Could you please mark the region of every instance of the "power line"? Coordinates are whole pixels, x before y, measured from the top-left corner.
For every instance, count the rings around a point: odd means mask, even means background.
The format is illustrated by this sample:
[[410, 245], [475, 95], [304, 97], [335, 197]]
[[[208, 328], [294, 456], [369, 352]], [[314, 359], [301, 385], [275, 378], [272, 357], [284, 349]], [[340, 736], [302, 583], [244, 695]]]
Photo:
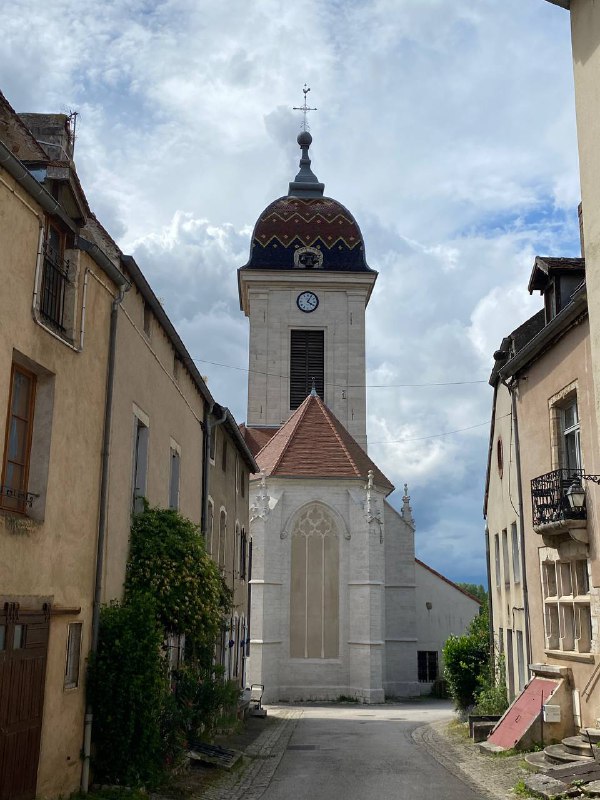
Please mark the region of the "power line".
[[[369, 445], [378, 445], [402, 443], [427, 440], [446, 436], [471, 430], [481, 427], [490, 425], [489, 419], [488, 421], [456, 430], [421, 437], [403, 438], [405, 439], [382, 441], [369, 441]], [[511, 415], [510, 411], [509, 413], [496, 419], [502, 419]]]
[[[472, 380], [468, 381], [437, 382], [415, 383], [393, 384], [371, 384], [343, 385], [332, 383], [325, 383], [325, 385], [343, 389], [364, 388], [372, 389], [391, 388], [414, 388], [425, 387], [470, 385], [487, 383], [487, 380]], [[288, 380], [289, 376], [276, 373], [255, 370], [208, 360], [194, 357], [193, 361], [247, 373], [264, 375], [270, 377], [275, 377]]]

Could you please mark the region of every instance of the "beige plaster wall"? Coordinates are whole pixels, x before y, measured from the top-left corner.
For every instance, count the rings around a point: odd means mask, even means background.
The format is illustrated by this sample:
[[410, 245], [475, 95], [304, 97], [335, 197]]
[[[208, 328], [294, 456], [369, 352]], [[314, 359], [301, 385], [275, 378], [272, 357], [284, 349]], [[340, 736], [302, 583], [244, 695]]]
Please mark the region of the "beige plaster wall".
[[[598, 473], [597, 427], [594, 409], [594, 396], [591, 347], [588, 322], [586, 318], [528, 368], [521, 377], [518, 387], [518, 408], [524, 504], [524, 519], [532, 649], [531, 660], [535, 663], [546, 663], [570, 668], [573, 676], [573, 689], [582, 692], [599, 658], [598, 603], [598, 588], [600, 584], [600, 565], [598, 561], [599, 540], [597, 519], [599, 504], [598, 487], [586, 482], [588, 515], [589, 555], [591, 569], [592, 635], [592, 654], [557, 655], [545, 649], [540, 559], [549, 555], [541, 536], [534, 532], [532, 522], [531, 479], [557, 468], [552, 446], [549, 400], [568, 386], [576, 386], [581, 427], [581, 447], [584, 470], [589, 473]], [[600, 712], [595, 692], [589, 697], [581, 698], [582, 724], [593, 726]]]
[[[506, 681], [509, 692], [514, 696], [523, 685], [519, 670], [519, 663], [517, 647], [517, 631], [523, 636], [523, 653], [526, 680], [528, 680], [528, 647], [525, 620], [525, 605], [521, 545], [521, 524], [519, 518], [519, 501], [515, 446], [510, 393], [504, 384], [499, 383], [497, 388], [494, 421], [494, 431], [490, 464], [486, 522], [489, 533], [490, 587], [495, 647], [506, 654], [505, 663]], [[521, 570], [516, 572], [512, 548], [511, 525], [517, 524]], [[507, 530], [509, 562], [505, 567], [502, 543], [503, 530]], [[497, 535], [500, 551], [500, 574], [497, 575], [495, 553], [495, 539]], [[498, 467], [498, 440], [502, 442], [502, 470]], [[512, 657], [509, 657], [507, 630], [512, 630]], [[529, 506], [525, 506], [525, 515], [529, 514]], [[516, 582], [515, 574], [521, 578]]]
[[[82, 655], [89, 649], [97, 525], [101, 449], [111, 295], [93, 276], [88, 281], [85, 349], [78, 354], [33, 321], [32, 302], [39, 232], [38, 208], [1, 168], [0, 180], [9, 184], [15, 195], [0, 181], [0, 240], [3, 246], [0, 262], [3, 290], [0, 294], [0, 440], [4, 448], [11, 365], [15, 351], [28, 360], [30, 367], [40, 372], [39, 384], [54, 385], [53, 405], [47, 407], [43, 422], [50, 439], [47, 484], [29, 482], [30, 491], [43, 494], [31, 511], [36, 520], [0, 510], [0, 602], [20, 596], [23, 607], [39, 608], [46, 599], [55, 607], [81, 608], [81, 613], [51, 618], [50, 628], [40, 760], [38, 774], [38, 794], [42, 797], [68, 794], [79, 787], [84, 708], [84, 662], [82, 658], [79, 687], [69, 690], [63, 689], [68, 622], [83, 622]], [[84, 271], [89, 268], [111, 289], [109, 280], [85, 253], [80, 253], [77, 305], [79, 315]], [[28, 209], [16, 196], [23, 197], [34, 209]], [[39, 465], [32, 463], [32, 476]]]
[[204, 401], [189, 374], [181, 364], [175, 369], [174, 348], [157, 320], [152, 316], [149, 336], [144, 332], [144, 300], [134, 285], [125, 296], [118, 320], [112, 428], [111, 433], [111, 456], [107, 527], [103, 585], [103, 602], [121, 597], [129, 548], [129, 536], [133, 495], [134, 407], [143, 412], [149, 424], [149, 435], [146, 497], [151, 505], [165, 507], [169, 506], [170, 452], [172, 439], [181, 449], [179, 511], [198, 525], [201, 513], [203, 432], [201, 428], [204, 412]]

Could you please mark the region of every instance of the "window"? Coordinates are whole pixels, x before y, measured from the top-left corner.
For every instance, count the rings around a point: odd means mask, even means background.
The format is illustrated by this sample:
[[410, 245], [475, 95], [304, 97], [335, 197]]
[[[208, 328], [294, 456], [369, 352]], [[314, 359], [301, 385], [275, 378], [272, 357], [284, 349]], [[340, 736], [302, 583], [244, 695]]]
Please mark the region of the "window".
[[591, 648], [591, 623], [588, 564], [586, 559], [569, 561], [543, 561], [542, 566], [542, 586], [543, 590], [546, 649], [588, 653]]
[[66, 663], [65, 671], [64, 688], [73, 688], [77, 687], [79, 682], [80, 662], [82, 627], [82, 623], [77, 622], [69, 624], [68, 629]]
[[179, 355], [175, 352], [173, 362], [173, 375], [174, 379], [178, 382], [180, 378], [181, 362]]
[[235, 464], [235, 489], [237, 495], [239, 492], [239, 459], [236, 453]]
[[240, 555], [239, 574], [241, 579], [245, 579], [246, 575], [247, 547], [247, 535], [245, 530], [242, 526], [241, 532], [240, 551]]
[[241, 467], [240, 474], [240, 483], [241, 495], [243, 499], [245, 496], [245, 485], [246, 477], [245, 470]]
[[338, 658], [339, 650], [339, 541], [336, 523], [328, 510], [320, 504], [315, 503], [307, 507], [297, 518], [292, 530], [291, 543], [290, 633], [290, 654], [291, 658], [326, 659]]
[[166, 651], [169, 674], [172, 673], [180, 668], [184, 661], [185, 651], [185, 634], [168, 633], [166, 637], [164, 646]]
[[510, 568], [509, 555], [508, 544], [507, 529], [502, 530], [502, 547], [503, 567], [504, 583], [506, 587], [510, 586]]
[[223, 436], [222, 447], [222, 461], [221, 465], [224, 472], [226, 472], [227, 468], [227, 442], [225, 438]]
[[215, 464], [215, 460], [216, 444], [217, 432], [215, 428], [210, 429], [209, 450], [209, 456], [210, 460], [213, 465]]
[[501, 583], [500, 570], [500, 552], [499, 535], [495, 534], [494, 538], [495, 552], [495, 582], [496, 588], [500, 588]]
[[438, 655], [437, 651], [418, 651], [418, 678], [419, 682], [427, 683], [435, 681], [438, 676]]
[[12, 367], [6, 432], [6, 438], [2, 474], [0, 501], [2, 508], [19, 513], [25, 513], [28, 502], [28, 490], [30, 459], [32, 439], [36, 382], [36, 376], [21, 366], [13, 363]]
[[504, 468], [503, 459], [503, 443], [501, 438], [498, 438], [496, 447], [497, 465], [499, 476], [502, 480], [503, 474], [503, 466]]
[[206, 549], [208, 553], [212, 555], [213, 551], [213, 540], [214, 518], [214, 505], [213, 501], [210, 497], [208, 500], [208, 514], [207, 523], [206, 538]]
[[65, 242], [65, 234], [53, 223], [49, 221], [46, 229], [39, 311], [42, 318], [61, 334], [66, 334], [65, 315], [65, 303], [69, 286], [69, 262], [64, 260]]
[[171, 442], [170, 453], [170, 466], [169, 489], [169, 508], [177, 510], [179, 509], [179, 497], [180, 475], [180, 447], [173, 442]]
[[580, 426], [576, 396], [569, 404], [561, 410], [562, 436], [562, 467], [572, 471], [580, 469], [582, 464], [580, 445]]
[[523, 689], [526, 683], [525, 661], [524, 654], [524, 645], [523, 632], [518, 630], [516, 632], [517, 655], [518, 675], [519, 690]]
[[227, 527], [227, 514], [225, 510], [221, 508], [219, 522], [219, 538], [217, 560], [219, 566], [224, 567], [226, 562], [225, 559]]
[[290, 340], [290, 409], [297, 409], [311, 391], [314, 379], [316, 392], [322, 399], [324, 395], [324, 330], [292, 330]]
[[143, 420], [136, 414], [134, 414], [134, 441], [133, 464], [133, 480], [132, 507], [134, 513], [141, 513], [144, 509], [144, 505], [143, 498], [145, 498], [147, 490], [147, 468], [149, 433], [149, 428], [145, 420]]
[[520, 552], [518, 531], [516, 522], [512, 522], [511, 527], [512, 553], [513, 577], [515, 583], [520, 583], [521, 579], [521, 573]]

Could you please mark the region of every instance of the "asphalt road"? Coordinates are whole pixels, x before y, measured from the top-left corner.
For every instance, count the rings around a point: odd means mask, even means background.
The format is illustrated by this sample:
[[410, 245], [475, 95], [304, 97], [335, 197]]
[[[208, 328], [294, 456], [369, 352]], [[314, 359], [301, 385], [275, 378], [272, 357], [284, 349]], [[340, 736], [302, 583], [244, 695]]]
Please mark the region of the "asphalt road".
[[309, 705], [302, 707], [303, 712], [280, 763], [262, 800], [383, 800], [481, 800], [481, 796], [449, 772], [411, 738], [411, 734], [416, 728], [429, 722], [452, 717], [447, 702], [416, 702], [376, 706], [336, 705]]

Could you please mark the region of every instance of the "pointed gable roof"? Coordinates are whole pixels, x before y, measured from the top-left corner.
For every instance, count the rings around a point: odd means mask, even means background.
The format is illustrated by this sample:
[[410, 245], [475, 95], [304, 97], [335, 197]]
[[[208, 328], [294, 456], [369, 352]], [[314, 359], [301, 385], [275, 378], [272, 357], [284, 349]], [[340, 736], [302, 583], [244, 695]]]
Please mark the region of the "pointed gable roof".
[[288, 420], [263, 447], [256, 456], [257, 465], [267, 476], [288, 477], [338, 478], [367, 479], [369, 470], [373, 470], [374, 483], [389, 494], [395, 488], [348, 432], [343, 425], [317, 395], [309, 395]]

